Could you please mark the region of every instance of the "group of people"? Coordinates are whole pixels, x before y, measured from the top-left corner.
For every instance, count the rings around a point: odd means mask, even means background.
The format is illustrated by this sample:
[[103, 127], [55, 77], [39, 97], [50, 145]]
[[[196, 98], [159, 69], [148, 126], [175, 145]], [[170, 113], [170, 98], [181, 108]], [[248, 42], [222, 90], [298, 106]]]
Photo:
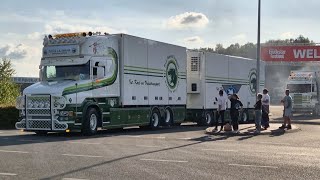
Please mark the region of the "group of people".
[[[270, 97], [266, 88], [264, 88], [262, 94], [260, 92], [257, 96], [257, 101], [254, 106], [255, 112], [255, 126], [256, 128], [255, 133], [259, 134], [262, 129], [266, 130], [270, 127], [269, 122], [269, 116], [270, 108], [269, 110], [270, 102]], [[243, 109], [243, 105], [239, 98], [237, 94], [233, 94], [228, 96], [231, 103], [230, 109], [230, 113], [232, 128], [234, 133], [239, 133], [239, 114]], [[290, 94], [289, 88], [285, 92], [285, 97], [281, 101], [284, 107], [283, 114], [283, 118], [284, 122], [278, 129], [283, 129], [287, 128], [288, 130], [292, 128], [291, 126], [292, 106], [292, 97], [288, 94]], [[220, 132], [223, 128], [225, 124], [224, 121], [224, 116], [227, 106], [227, 99], [223, 95], [223, 90], [219, 90], [219, 96], [217, 99], [218, 103], [217, 118], [214, 130]], [[219, 131], [218, 130], [219, 118], [221, 118], [221, 127]]]
[[[269, 122], [269, 115], [270, 97], [267, 89], [264, 89], [262, 94], [259, 93], [258, 96], [256, 104], [254, 105], [255, 109], [255, 115], [256, 133], [260, 133], [261, 129], [267, 129], [270, 127]], [[232, 128], [234, 133], [239, 133], [239, 115], [243, 110], [243, 105], [239, 98], [237, 94], [233, 94], [228, 96], [229, 99], [231, 104], [230, 107], [230, 113]], [[227, 100], [223, 95], [223, 90], [219, 90], [219, 96], [217, 99], [218, 103], [217, 118], [214, 130], [219, 132], [222, 131], [223, 128], [225, 124], [224, 121], [224, 116], [227, 106]], [[219, 131], [218, 130], [219, 121], [218, 121], [220, 117], [221, 119], [221, 127]]]

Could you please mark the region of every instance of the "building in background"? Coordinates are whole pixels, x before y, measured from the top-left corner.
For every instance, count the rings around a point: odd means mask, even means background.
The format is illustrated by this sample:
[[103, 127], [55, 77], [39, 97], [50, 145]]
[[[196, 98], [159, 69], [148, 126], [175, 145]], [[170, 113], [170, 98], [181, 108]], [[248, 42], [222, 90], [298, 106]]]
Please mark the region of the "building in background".
[[20, 92], [22, 93], [23, 90], [27, 87], [39, 81], [39, 78], [33, 77], [12, 77], [12, 81], [20, 86]]

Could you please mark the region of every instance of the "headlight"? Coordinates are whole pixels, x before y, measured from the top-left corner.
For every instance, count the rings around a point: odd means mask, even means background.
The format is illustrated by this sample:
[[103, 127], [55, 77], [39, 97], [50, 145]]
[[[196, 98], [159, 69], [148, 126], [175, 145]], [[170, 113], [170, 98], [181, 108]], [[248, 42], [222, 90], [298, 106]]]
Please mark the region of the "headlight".
[[16, 107], [17, 109], [21, 109], [25, 107], [25, 101], [24, 96], [20, 96], [16, 98]]
[[53, 97], [53, 104], [54, 108], [59, 109], [61, 109], [65, 108], [66, 104], [66, 101], [64, 97], [60, 96], [61, 97]]

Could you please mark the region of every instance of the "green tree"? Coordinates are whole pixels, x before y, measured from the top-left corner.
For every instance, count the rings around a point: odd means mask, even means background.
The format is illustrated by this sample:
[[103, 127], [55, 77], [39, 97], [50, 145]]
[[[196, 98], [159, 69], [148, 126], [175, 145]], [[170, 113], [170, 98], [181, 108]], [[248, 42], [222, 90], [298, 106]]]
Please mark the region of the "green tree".
[[15, 102], [16, 97], [19, 95], [19, 89], [18, 85], [13, 82], [12, 81], [11, 77], [13, 76], [15, 72], [12, 66], [10, 59], [4, 58], [3, 57], [0, 63], [0, 105], [13, 105]]

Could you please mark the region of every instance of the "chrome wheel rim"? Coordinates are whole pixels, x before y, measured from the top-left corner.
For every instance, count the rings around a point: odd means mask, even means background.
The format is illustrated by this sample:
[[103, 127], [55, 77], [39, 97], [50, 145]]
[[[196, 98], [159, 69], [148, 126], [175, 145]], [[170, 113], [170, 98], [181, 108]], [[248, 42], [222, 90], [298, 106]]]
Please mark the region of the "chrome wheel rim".
[[152, 117], [153, 127], [157, 127], [159, 123], [159, 117], [157, 113], [153, 113]]
[[95, 130], [97, 125], [97, 116], [95, 114], [91, 114], [90, 119], [90, 128], [91, 130]]
[[171, 118], [171, 114], [169, 110], [170, 109], [166, 109], [166, 117], [165, 121], [167, 124], [170, 123]]
[[209, 113], [206, 113], [206, 123], [209, 124], [211, 123], [211, 117]]

